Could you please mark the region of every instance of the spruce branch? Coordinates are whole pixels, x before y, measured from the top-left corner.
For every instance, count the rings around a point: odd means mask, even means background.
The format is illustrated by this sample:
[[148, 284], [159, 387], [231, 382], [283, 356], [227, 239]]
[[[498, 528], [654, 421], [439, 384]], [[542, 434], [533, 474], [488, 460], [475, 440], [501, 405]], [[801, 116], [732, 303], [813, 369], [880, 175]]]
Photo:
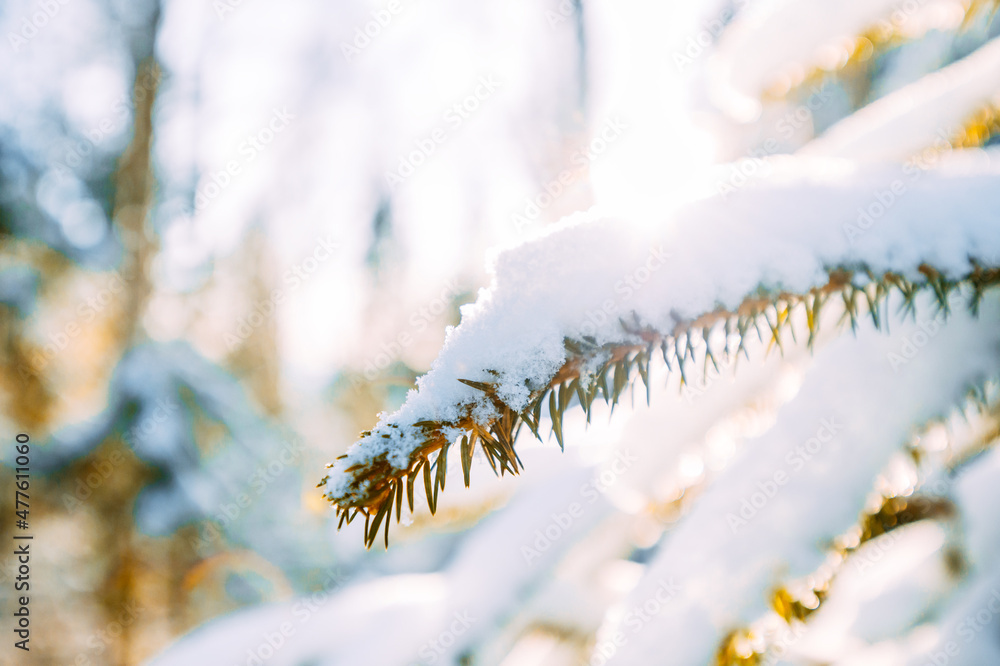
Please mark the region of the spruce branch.
[[[469, 487], [472, 458], [478, 445], [496, 475], [517, 474], [523, 466], [513, 445], [523, 424], [541, 441], [540, 420], [544, 409], [551, 420], [551, 433], [564, 448], [563, 418], [567, 410], [577, 403], [589, 417], [593, 403], [599, 397], [613, 409], [627, 390], [635, 388], [637, 376], [649, 399], [651, 363], [658, 349], [669, 372], [678, 371], [682, 387], [687, 384], [698, 354], [694, 342], [699, 336], [706, 347], [702, 372], [707, 374], [709, 361], [717, 368], [716, 354], [728, 354], [729, 339], [722, 348], [712, 349], [709, 333], [718, 325], [740, 338], [735, 353], [748, 356], [745, 339], [754, 333], [784, 354], [784, 334], [795, 340], [792, 312], [799, 307], [805, 309], [809, 349], [814, 345], [823, 307], [837, 295], [845, 307], [840, 323], [856, 330], [860, 317], [869, 316], [877, 330], [888, 328], [891, 317], [915, 316], [917, 294], [930, 292], [939, 311], [948, 314], [950, 296], [961, 287], [972, 294], [965, 306], [975, 314], [986, 290], [1000, 283], [1000, 269], [971, 263], [971, 270], [958, 279], [948, 279], [943, 272], [925, 263], [918, 268], [921, 279], [911, 280], [897, 273], [874, 274], [866, 269], [829, 269], [826, 283], [802, 293], [780, 292], [768, 294], [763, 288], [745, 298], [734, 311], [720, 307], [687, 321], [678, 321], [670, 330], [662, 330], [633, 317], [621, 320], [621, 340], [600, 345], [589, 335], [565, 339], [566, 360], [545, 385], [531, 391], [527, 407], [516, 411], [499, 396], [497, 383], [459, 379], [480, 394], [481, 401], [460, 405], [460, 417], [452, 420], [423, 420], [408, 425], [420, 431], [420, 442], [402, 469], [394, 466], [385, 452], [345, 469], [351, 480], [342, 493], [326, 492], [326, 498], [335, 505], [340, 527], [362, 514], [365, 519], [364, 542], [370, 549], [382, 531], [386, 548], [393, 505], [399, 522], [404, 486], [410, 511], [414, 509], [414, 486], [421, 476], [428, 508], [433, 515], [446, 482], [448, 450], [458, 442], [465, 484]], [[403, 424], [387, 423], [380, 431], [362, 433], [363, 438], [393, 439]], [[886, 312], [892, 292], [899, 292], [903, 305], [897, 313]], [[484, 418], [481, 403], [491, 408]], [[318, 488], [327, 485], [329, 475], [320, 481]], [[496, 370], [486, 369], [487, 374], [498, 375]], [[858, 276], [868, 276], [864, 285]]]

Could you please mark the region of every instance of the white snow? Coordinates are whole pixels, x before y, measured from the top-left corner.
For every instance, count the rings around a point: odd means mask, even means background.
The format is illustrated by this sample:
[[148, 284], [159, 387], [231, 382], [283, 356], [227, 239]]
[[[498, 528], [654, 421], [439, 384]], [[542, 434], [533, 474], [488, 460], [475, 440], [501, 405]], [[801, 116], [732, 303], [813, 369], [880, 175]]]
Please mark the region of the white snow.
[[627, 342], [618, 318], [634, 312], [640, 320], [668, 332], [679, 320], [691, 320], [720, 306], [733, 309], [757, 287], [801, 293], [827, 283], [827, 268], [864, 267], [877, 274], [892, 271], [920, 281], [919, 265], [926, 262], [954, 279], [970, 271], [970, 257], [988, 264], [1000, 255], [1000, 242], [995, 211], [1000, 210], [1000, 182], [995, 165], [977, 166], [960, 178], [943, 171], [909, 171], [902, 167], [846, 168], [839, 162], [780, 160], [770, 180], [724, 196], [696, 202], [666, 220], [641, 222], [603, 217], [598, 211], [575, 215], [542, 236], [500, 253], [493, 262], [491, 287], [480, 292], [477, 303], [462, 308], [462, 324], [449, 332], [442, 352], [397, 413], [382, 416], [377, 427], [334, 464], [327, 492], [332, 499], [347, 496], [350, 477], [342, 471], [386, 452], [395, 468], [404, 470], [413, 451], [422, 443], [419, 432], [410, 425], [421, 420], [456, 421], [464, 409], [476, 405], [477, 413], [487, 418], [495, 409], [458, 378], [498, 384], [497, 393], [513, 410], [527, 405], [527, 389], [545, 387], [565, 360], [564, 337], [579, 338], [589, 333], [599, 342]]

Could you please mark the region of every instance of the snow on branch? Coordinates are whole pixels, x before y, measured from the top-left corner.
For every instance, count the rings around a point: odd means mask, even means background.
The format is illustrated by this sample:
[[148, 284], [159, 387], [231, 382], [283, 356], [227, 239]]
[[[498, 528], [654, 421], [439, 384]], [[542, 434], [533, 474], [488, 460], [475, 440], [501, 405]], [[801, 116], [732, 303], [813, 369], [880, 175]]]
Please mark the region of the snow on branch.
[[[879, 328], [893, 315], [885, 305], [891, 292], [902, 294], [903, 316], [914, 312], [916, 294], [930, 290], [941, 308], [948, 309], [949, 294], [961, 284], [971, 293], [968, 306], [974, 313], [984, 290], [1000, 281], [1000, 176], [989, 170], [914, 171], [882, 166], [858, 170], [845, 163], [796, 159], [778, 163], [770, 180], [720, 198], [701, 200], [663, 219], [623, 220], [593, 212], [571, 216], [540, 237], [499, 253], [492, 262], [492, 281], [475, 303], [462, 308], [462, 323], [449, 332], [440, 355], [397, 412], [380, 416], [379, 424], [330, 465], [331, 473], [320, 482], [344, 523], [364, 514], [366, 545], [371, 546], [383, 527], [387, 545], [392, 510], [399, 521], [404, 497], [412, 512], [416, 481], [422, 477], [425, 498], [432, 512], [445, 485], [448, 450], [459, 447], [466, 484], [477, 445], [498, 474], [521, 469], [514, 442], [523, 424], [538, 438], [543, 413], [562, 447], [562, 414], [574, 403], [588, 411], [597, 397], [614, 404], [638, 376], [648, 389], [650, 363], [657, 355], [686, 382], [689, 373], [705, 369], [719, 357], [743, 353], [747, 335], [758, 335], [781, 349], [786, 339], [803, 336], [811, 346], [822, 307], [832, 299], [843, 304], [845, 323], [869, 316]], [[804, 308], [807, 330], [793, 330], [793, 310]]]

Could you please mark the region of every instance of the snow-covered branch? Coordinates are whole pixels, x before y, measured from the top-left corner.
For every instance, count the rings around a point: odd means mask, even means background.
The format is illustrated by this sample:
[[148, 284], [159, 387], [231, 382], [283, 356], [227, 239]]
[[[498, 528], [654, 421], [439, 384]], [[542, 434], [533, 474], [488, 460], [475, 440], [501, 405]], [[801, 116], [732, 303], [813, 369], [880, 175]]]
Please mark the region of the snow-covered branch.
[[[332, 465], [325, 492], [348, 522], [360, 511], [366, 518], [366, 543], [373, 543], [382, 524], [387, 532], [393, 506], [399, 517], [404, 493], [412, 511], [415, 479], [423, 475], [426, 498], [432, 510], [445, 481], [447, 451], [458, 444], [466, 471], [476, 446], [481, 446], [499, 473], [520, 470], [513, 442], [522, 422], [537, 435], [543, 412], [561, 445], [561, 414], [575, 401], [587, 408], [598, 396], [615, 403], [637, 373], [646, 383], [654, 353], [683, 375], [695, 371], [694, 360], [713, 363], [719, 355], [740, 354], [747, 335], [762, 335], [780, 347], [787, 335], [815, 335], [821, 307], [833, 298], [844, 305], [846, 321], [870, 315], [879, 327], [894, 315], [883, 307], [890, 293], [901, 292], [906, 309], [912, 309], [917, 292], [927, 289], [947, 308], [949, 291], [962, 282], [968, 286], [973, 310], [984, 290], [1000, 280], [1000, 179], [993, 169], [963, 165], [935, 171], [879, 166], [860, 170], [841, 162], [794, 160], [776, 162], [770, 179], [726, 196], [697, 202], [662, 220], [620, 220], [594, 212], [569, 218], [543, 236], [497, 254], [493, 264], [493, 281], [474, 304], [463, 308], [461, 325], [450, 331], [441, 354], [397, 413], [382, 416], [378, 425]], [[807, 330], [791, 330], [795, 308], [805, 308]]]

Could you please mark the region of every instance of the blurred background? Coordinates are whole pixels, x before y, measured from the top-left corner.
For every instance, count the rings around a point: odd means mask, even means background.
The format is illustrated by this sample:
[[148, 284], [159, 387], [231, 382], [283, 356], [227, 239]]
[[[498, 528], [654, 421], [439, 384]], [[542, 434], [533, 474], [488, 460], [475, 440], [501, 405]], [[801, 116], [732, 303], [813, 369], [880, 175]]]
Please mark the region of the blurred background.
[[[404, 398], [487, 278], [489, 252], [529, 238], [563, 216], [599, 204], [624, 212], [665, 211], [690, 199], [692, 176], [723, 165], [716, 192], [739, 186], [771, 157], [797, 153], [843, 120], [959, 61], [976, 57], [972, 89], [911, 146], [873, 147], [857, 159], [898, 160], [966, 149], [990, 150], [998, 124], [995, 2], [977, 0], [841, 3], [747, 0], [686, 2], [377, 0], [163, 0], [4, 0], [0, 8], [0, 382], [3, 488], [11, 488], [14, 432], [32, 440], [33, 632], [29, 664], [136, 664], [154, 658], [181, 636], [223, 617], [319, 596], [325, 605], [363, 585], [379, 607], [352, 598], [356, 640], [369, 643], [407, 616], [384, 616], [384, 609], [405, 606], [485, 530], [499, 531], [520, 502], [542, 502], [552, 484], [597, 481], [617, 449], [606, 445], [658, 427], [643, 407], [566, 439], [582, 443], [562, 456], [551, 443], [520, 478], [449, 488], [436, 518], [419, 512], [387, 551], [365, 551], [357, 523], [338, 533], [317, 485], [325, 465]], [[564, 551], [474, 632], [477, 640], [454, 659], [463, 663], [587, 663], [605, 610], [623, 592], [682, 504], [669, 494], [703, 480], [712, 461], [678, 449], [662, 470], [670, 478], [656, 511], [626, 529], [634, 552], [601, 573]], [[331, 663], [366, 664], [361, 646], [329, 646]], [[406, 663], [450, 663], [444, 649], [427, 644]], [[237, 640], [232, 663], [254, 663], [260, 632], [247, 647]], [[496, 592], [472, 572], [434, 585], [481, 585], [484, 597]], [[13, 493], [0, 496], [0, 527], [13, 530]], [[732, 442], [718, 431], [714, 436], [722, 466]], [[321, 663], [285, 652], [267, 663]], [[0, 597], [11, 603], [7, 554]], [[617, 507], [640, 501], [623, 489]], [[761, 429], [746, 415], [745, 433]]]

